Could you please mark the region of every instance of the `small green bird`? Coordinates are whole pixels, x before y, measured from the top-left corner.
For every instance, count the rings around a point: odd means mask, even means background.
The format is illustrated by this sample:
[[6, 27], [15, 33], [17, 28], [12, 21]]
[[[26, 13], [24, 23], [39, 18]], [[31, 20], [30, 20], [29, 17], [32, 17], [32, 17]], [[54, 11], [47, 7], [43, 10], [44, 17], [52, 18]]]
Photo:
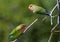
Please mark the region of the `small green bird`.
[[30, 4], [28, 8], [30, 9], [28, 10], [30, 10], [34, 13], [41, 14], [42, 15], [46, 15], [50, 16], [46, 9], [43, 8], [39, 6], [32, 4]]
[[13, 29], [11, 33], [9, 35], [9, 39], [12, 41], [16, 39], [23, 33], [26, 28], [26, 24], [22, 24]]

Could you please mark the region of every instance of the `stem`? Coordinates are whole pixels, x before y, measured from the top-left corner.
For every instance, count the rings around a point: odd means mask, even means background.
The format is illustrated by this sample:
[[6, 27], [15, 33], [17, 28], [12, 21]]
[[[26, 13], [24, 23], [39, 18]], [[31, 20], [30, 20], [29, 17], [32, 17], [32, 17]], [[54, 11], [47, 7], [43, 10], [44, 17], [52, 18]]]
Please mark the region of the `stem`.
[[56, 28], [58, 25], [57, 23], [51, 30], [52, 33]]
[[54, 32], [59, 32], [60, 34], [60, 31], [56, 31]]
[[51, 25], [53, 24], [52, 20], [53, 22], [52, 18], [52, 14], [56, 8], [57, 7], [57, 3], [53, 8], [50, 13]]
[[57, 23], [51, 30], [51, 34], [49, 38], [48, 42], [51, 42], [51, 38], [52, 38], [54, 32], [60, 32], [60, 31], [54, 31], [55, 29], [58, 25]]
[[28, 29], [38, 20], [38, 18], [36, 19], [27, 27], [26, 28], [23, 33], [25, 33], [27, 30]]
[[12, 42], [16, 42], [17, 40], [16, 38], [14, 41], [10, 41]]
[[51, 39], [53, 35], [53, 33], [51, 33], [50, 38], [49, 36], [48, 42], [51, 42]]
[[57, 23], [60, 24], [60, 0], [57, 0], [58, 8], [58, 18]]

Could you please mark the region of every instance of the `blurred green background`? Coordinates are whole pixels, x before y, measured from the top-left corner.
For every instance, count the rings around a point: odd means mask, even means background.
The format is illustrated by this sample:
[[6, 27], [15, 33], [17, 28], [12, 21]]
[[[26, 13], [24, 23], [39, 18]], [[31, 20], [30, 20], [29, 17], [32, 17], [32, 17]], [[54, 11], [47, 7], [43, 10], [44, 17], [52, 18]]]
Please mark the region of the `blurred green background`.
[[[43, 22], [40, 20], [44, 19], [42, 18], [47, 16], [44, 16], [36, 14], [33, 14], [28, 8], [29, 5], [31, 4], [35, 4], [44, 8], [48, 10], [48, 11], [52, 11], [51, 10], [54, 6], [56, 4], [56, 0], [0, 0], [0, 42], [10, 42], [8, 38], [9, 33], [17, 26], [19, 26], [17, 25], [24, 23], [22, 24], [27, 24], [27, 26], [32, 22], [38, 17], [39, 17], [39, 20], [32, 26], [30, 28], [17, 42], [47, 42], [50, 35], [50, 31], [52, 28], [56, 23], [57, 17], [53, 19], [54, 24], [51, 26], [50, 21], [50, 17], [49, 17], [44, 21]], [[54, 33], [53, 37], [51, 41], [52, 42], [58, 42], [60, 39], [59, 33]], [[56, 9], [53, 14], [53, 15], [57, 14], [57, 9]], [[58, 30], [60, 28], [58, 25]]]

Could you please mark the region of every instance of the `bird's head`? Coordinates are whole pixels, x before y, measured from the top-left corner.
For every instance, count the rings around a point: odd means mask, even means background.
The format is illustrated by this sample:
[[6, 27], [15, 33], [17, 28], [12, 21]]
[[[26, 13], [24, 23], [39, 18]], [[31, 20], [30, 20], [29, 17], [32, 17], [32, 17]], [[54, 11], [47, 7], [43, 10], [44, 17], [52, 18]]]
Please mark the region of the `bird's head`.
[[28, 8], [30, 9], [28, 10], [34, 11], [34, 4], [30, 4]]
[[21, 32], [22, 30], [23, 32], [26, 28], [26, 24], [22, 24]]
[[20, 25], [16, 28], [18, 31], [23, 32], [26, 28], [26, 24], [22, 24]]
[[34, 13], [40, 10], [41, 8], [38, 6], [34, 4], [30, 4], [28, 8], [30, 9], [28, 10], [30, 10]]

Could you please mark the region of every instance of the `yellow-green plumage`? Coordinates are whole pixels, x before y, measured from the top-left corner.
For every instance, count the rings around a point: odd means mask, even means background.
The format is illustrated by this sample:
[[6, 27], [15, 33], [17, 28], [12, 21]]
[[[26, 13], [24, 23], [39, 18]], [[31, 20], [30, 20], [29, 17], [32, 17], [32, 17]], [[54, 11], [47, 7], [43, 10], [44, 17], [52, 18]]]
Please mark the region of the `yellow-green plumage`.
[[22, 29], [26, 29], [25, 28], [26, 25], [24, 24], [22, 24], [18, 26], [14, 29], [12, 31], [9, 35], [9, 39], [13, 41], [14, 40], [18, 38], [23, 32]]
[[49, 14], [47, 10], [42, 7], [32, 4], [31, 5], [30, 3], [29, 8], [33, 13], [36, 13], [42, 15], [48, 15], [49, 17]]
[[35, 5], [33, 5], [34, 9], [33, 12], [36, 13], [37, 12], [42, 13], [46, 13], [46, 10], [43, 8], [39, 6]]

